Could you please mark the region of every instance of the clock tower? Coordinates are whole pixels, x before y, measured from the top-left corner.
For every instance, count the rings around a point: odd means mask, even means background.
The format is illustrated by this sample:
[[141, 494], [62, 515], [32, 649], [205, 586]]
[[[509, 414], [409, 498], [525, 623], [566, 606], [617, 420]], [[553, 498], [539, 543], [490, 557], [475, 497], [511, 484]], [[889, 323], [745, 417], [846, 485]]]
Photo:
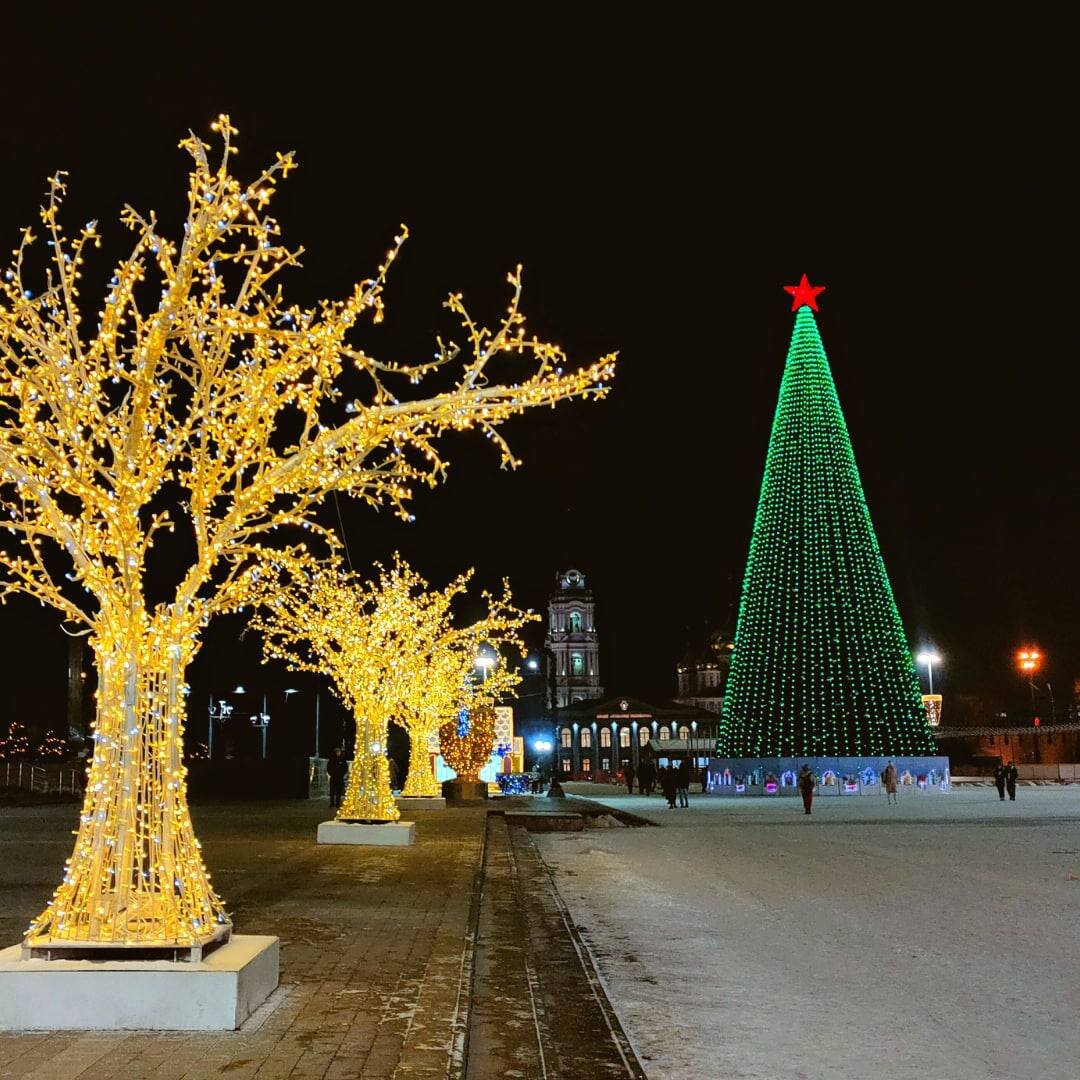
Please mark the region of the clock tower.
[[595, 624], [595, 603], [592, 593], [586, 588], [585, 577], [580, 571], [572, 569], [556, 574], [556, 589], [549, 602], [549, 622], [545, 645], [552, 668], [549, 693], [553, 698], [548, 705], [561, 708], [580, 702], [603, 697], [603, 688], [600, 683], [598, 635]]

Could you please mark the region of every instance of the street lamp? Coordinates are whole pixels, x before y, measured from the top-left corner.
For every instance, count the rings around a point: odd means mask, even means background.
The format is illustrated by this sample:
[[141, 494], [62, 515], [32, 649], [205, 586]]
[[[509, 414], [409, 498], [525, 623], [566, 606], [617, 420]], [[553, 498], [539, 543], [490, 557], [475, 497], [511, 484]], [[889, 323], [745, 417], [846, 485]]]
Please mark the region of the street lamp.
[[262, 711], [252, 715], [251, 720], [252, 725], [260, 729], [261, 737], [261, 757], [265, 760], [267, 753], [267, 732], [271, 716], [267, 711], [266, 698], [264, 693], [263, 698]]
[[933, 649], [919, 651], [916, 657], [916, 661], [920, 664], [926, 664], [928, 673], [929, 694], [933, 696], [933, 668], [934, 664], [940, 663], [942, 659], [940, 655]]
[[537, 753], [541, 755], [545, 755], [554, 749], [554, 745], [551, 740], [543, 739], [536, 739], [533, 745]]
[[474, 663], [477, 668], [482, 671], [482, 682], [486, 680], [487, 673], [495, 665], [496, 661], [494, 657], [486, 654], [480, 654], [475, 657]]
[[565, 798], [564, 793], [562, 789], [557, 768], [558, 761], [559, 729], [557, 725], [553, 732], [553, 740], [543, 740], [551, 749], [551, 775], [547, 794], [549, 798]]
[[1039, 649], [1031, 647], [1026, 647], [1017, 651], [1016, 656], [1017, 667], [1022, 676], [1027, 679], [1031, 695], [1032, 714], [1034, 727], [1034, 755], [1036, 763], [1040, 763], [1041, 757], [1039, 741], [1039, 719], [1036, 713], [1036, 686], [1034, 678], [1042, 666], [1043, 656]]
[[208, 712], [208, 759], [212, 758], [213, 734], [215, 721], [223, 721], [227, 719], [235, 707], [220, 698], [215, 709], [214, 700], [211, 696]]

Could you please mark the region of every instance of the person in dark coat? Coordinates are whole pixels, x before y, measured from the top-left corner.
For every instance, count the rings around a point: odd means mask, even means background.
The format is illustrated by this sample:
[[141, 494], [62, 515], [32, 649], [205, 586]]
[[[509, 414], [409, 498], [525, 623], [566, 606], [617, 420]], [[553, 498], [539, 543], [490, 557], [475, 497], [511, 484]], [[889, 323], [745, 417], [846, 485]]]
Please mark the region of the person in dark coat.
[[640, 763], [638, 777], [640, 795], [649, 796], [653, 790], [655, 782], [655, 767], [650, 760], [646, 759]]
[[327, 763], [327, 772], [329, 783], [329, 791], [330, 807], [335, 808], [340, 806], [344, 794], [345, 782], [348, 770], [348, 763], [341, 747], [335, 747], [331, 753]]
[[1018, 771], [1014, 763], [1010, 763], [1005, 770], [1005, 782], [1006, 788], [1010, 801], [1015, 801], [1016, 793], [1016, 787], [1018, 776]]
[[802, 767], [798, 776], [798, 786], [803, 802], [805, 815], [810, 815], [813, 798], [816, 782], [813, 773], [808, 764], [804, 764]]
[[634, 782], [636, 773], [632, 762], [626, 765], [623, 770], [623, 776], [628, 788], [628, 794], [633, 795]]
[[675, 773], [676, 783], [676, 790], [678, 797], [678, 804], [680, 808], [688, 808], [688, 791], [690, 780], [690, 768], [688, 760], [684, 759], [680, 761]]
[[396, 759], [387, 755], [390, 789], [396, 792], [399, 788], [399, 778], [398, 767]]
[[1005, 800], [1006, 770], [1004, 764], [999, 763], [994, 772], [994, 783], [997, 789], [1001, 801]]
[[659, 771], [659, 781], [661, 789], [668, 802], [669, 808], [676, 809], [676, 777], [674, 772], [670, 767], [664, 766]]
[[706, 794], [708, 790], [709, 778], [709, 773], [707, 768], [703, 768], [700, 775], [700, 779], [702, 794]]

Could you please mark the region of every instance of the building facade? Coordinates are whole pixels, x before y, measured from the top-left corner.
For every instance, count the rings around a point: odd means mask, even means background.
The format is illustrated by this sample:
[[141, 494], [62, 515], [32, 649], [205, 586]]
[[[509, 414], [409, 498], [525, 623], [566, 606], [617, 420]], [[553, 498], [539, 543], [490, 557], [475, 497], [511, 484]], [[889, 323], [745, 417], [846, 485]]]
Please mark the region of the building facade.
[[972, 728], [936, 728], [934, 734], [942, 753], [948, 755], [953, 764], [953, 773], [989, 774], [998, 763], [1049, 765], [1080, 762], [1080, 721], [1035, 727], [1031, 725], [991, 726]]
[[703, 709], [716, 714], [721, 712], [734, 643], [730, 635], [723, 631], [713, 631], [707, 635], [702, 646], [689, 648], [676, 668], [677, 686], [676, 703]]
[[584, 778], [603, 779], [631, 764], [637, 769], [643, 754], [663, 756], [665, 742], [679, 742], [680, 757], [690, 748], [708, 757], [715, 745], [717, 718], [715, 714], [699, 708], [677, 704], [654, 705], [629, 697], [617, 697], [575, 704], [553, 711], [556, 777], [563, 780]]
[[556, 588], [549, 601], [548, 628], [545, 644], [548, 662], [551, 666], [549, 707], [564, 708], [586, 701], [602, 698], [604, 692], [600, 680], [599, 644], [595, 618], [595, 603], [592, 593], [587, 589], [584, 574], [575, 568], [556, 574]]

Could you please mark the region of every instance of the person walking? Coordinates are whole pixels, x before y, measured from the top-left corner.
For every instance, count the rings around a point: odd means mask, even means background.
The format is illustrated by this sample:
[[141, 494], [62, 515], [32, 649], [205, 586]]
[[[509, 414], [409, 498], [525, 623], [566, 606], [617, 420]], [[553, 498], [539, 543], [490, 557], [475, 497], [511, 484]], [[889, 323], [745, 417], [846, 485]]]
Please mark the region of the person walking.
[[887, 802], [898, 803], [898, 777], [896, 768], [893, 762], [889, 761], [883, 775], [883, 781], [887, 797]]
[[1005, 770], [1005, 783], [1008, 796], [1010, 801], [1015, 801], [1016, 793], [1016, 787], [1018, 776], [1018, 771], [1014, 763], [1009, 763]]
[[345, 782], [348, 770], [348, 763], [340, 746], [333, 749], [327, 763], [327, 772], [329, 783], [329, 791], [330, 807], [335, 808], [340, 806], [344, 794]]
[[634, 781], [636, 774], [632, 762], [625, 765], [623, 771], [623, 776], [627, 786], [629, 795], [633, 794]]
[[533, 794], [539, 794], [541, 790], [541, 773], [539, 763], [534, 763], [530, 773], [530, 789]]
[[399, 790], [399, 778], [397, 760], [387, 754], [390, 787], [393, 792]]
[[674, 772], [670, 767], [664, 766], [659, 771], [659, 781], [661, 789], [668, 802], [668, 806], [672, 809], [676, 808], [676, 778]]
[[1003, 763], [999, 762], [994, 772], [994, 783], [999, 795], [999, 801], [1005, 801], [1006, 769]]
[[814, 775], [808, 764], [803, 764], [798, 777], [798, 788], [802, 797], [805, 815], [810, 815], [816, 782]]
[[680, 761], [675, 774], [676, 784], [676, 790], [678, 798], [678, 804], [680, 808], [688, 808], [688, 793], [690, 772], [690, 768], [688, 760], [684, 759]]

